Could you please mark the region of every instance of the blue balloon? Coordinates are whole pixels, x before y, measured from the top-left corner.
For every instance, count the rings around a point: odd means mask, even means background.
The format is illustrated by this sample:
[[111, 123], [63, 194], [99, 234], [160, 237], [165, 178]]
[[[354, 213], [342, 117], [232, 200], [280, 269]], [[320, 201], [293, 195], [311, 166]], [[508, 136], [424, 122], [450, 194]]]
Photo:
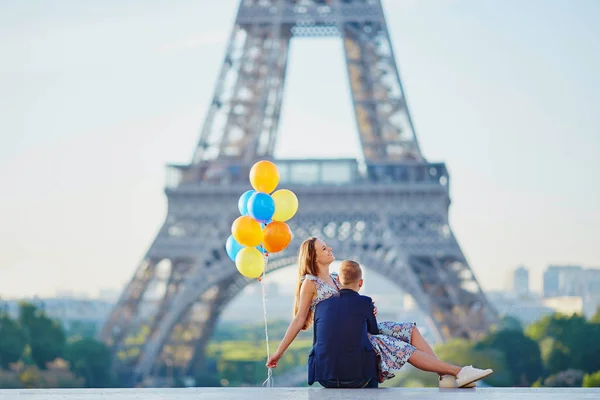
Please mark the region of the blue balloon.
[[275, 205], [274, 201], [270, 195], [265, 193], [257, 192], [252, 195], [248, 201], [248, 209], [249, 215], [255, 219], [260, 222], [264, 222], [269, 221], [272, 217], [274, 213], [275, 209]]
[[234, 262], [239, 251], [245, 247], [237, 242], [232, 235], [230, 235], [226, 242], [226, 251], [229, 257], [230, 257]]
[[[226, 246], [225, 246], [228, 256], [235, 262], [236, 257], [239, 252], [242, 249], [246, 247], [242, 245], [237, 242], [232, 235], [230, 235], [226, 242]], [[263, 254], [267, 253], [266, 252], [266, 251], [262, 245], [256, 246], [256, 248], [257, 249]]]
[[248, 215], [248, 202], [250, 198], [257, 191], [253, 190], [248, 190], [241, 195], [238, 201], [238, 208], [242, 216]]

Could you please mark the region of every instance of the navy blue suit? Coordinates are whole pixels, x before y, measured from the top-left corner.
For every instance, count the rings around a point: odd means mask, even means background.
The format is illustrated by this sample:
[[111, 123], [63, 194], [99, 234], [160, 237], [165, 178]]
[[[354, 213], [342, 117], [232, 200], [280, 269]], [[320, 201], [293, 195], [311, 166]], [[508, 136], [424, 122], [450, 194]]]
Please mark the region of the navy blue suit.
[[346, 380], [360, 380], [377, 379], [378, 375], [376, 355], [366, 333], [378, 334], [377, 322], [373, 313], [374, 307], [371, 297], [363, 296], [350, 289], [342, 289], [339, 293], [319, 303], [316, 307], [314, 315], [314, 334], [313, 347], [308, 360], [308, 382], [310, 386], [316, 381], [324, 381], [333, 379]]

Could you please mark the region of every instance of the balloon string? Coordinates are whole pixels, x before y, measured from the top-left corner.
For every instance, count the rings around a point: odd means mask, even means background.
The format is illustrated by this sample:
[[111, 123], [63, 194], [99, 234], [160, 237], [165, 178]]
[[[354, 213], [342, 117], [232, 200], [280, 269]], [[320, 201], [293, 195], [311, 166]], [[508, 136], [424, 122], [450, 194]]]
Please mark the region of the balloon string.
[[[264, 280], [266, 272], [268, 261], [268, 257], [265, 253], [263, 255], [265, 262], [265, 267], [263, 272], [262, 279], [259, 280], [262, 288], [263, 315], [264, 316], [265, 332], [266, 342], [267, 360], [270, 356], [269, 340], [267, 319], [266, 300], [266, 293]], [[267, 379], [263, 382], [262, 387], [274, 387], [274, 381], [272, 375], [272, 368], [268, 368]]]

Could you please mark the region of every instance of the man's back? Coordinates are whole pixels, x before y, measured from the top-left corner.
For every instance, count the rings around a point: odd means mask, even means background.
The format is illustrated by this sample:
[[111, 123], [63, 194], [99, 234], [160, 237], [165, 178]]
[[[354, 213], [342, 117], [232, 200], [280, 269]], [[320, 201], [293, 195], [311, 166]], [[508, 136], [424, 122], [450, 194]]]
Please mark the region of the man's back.
[[377, 378], [377, 365], [376, 356], [366, 333], [378, 334], [377, 322], [373, 314], [373, 305], [370, 297], [362, 296], [350, 289], [342, 289], [338, 294], [319, 303], [316, 308], [314, 318], [314, 339], [313, 348], [309, 357], [309, 384], [319, 381], [334, 379], [350, 380], [359, 379], [367, 380]]

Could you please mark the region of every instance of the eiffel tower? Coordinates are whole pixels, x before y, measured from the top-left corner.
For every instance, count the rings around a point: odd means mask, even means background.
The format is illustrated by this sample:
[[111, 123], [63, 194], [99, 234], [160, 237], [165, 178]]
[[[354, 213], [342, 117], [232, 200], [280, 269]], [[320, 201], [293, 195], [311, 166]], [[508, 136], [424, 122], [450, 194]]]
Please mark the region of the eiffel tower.
[[[223, 308], [251, 281], [241, 276], [225, 253], [224, 244], [237, 211], [238, 196], [249, 188], [248, 173], [253, 163], [263, 158], [275, 161], [281, 173], [280, 186], [293, 190], [299, 198], [300, 210], [289, 223], [295, 238], [286, 250], [270, 256], [266, 273], [294, 264], [300, 242], [312, 234], [321, 237], [333, 247], [338, 259], [353, 258], [382, 275], [415, 298], [421, 309], [430, 315], [443, 339], [480, 337], [497, 317], [476, 280], [449, 226], [449, 175], [444, 163], [427, 162], [420, 150], [401, 83], [380, 0], [241, 0], [213, 97], [190, 165], [168, 165], [167, 188], [168, 212], [163, 225], [101, 331], [101, 339], [111, 347], [120, 369], [135, 382], [153, 382], [171, 371], [186, 377], [203, 365], [204, 350]], [[323, 37], [336, 36], [342, 39], [353, 104], [362, 152], [356, 159], [277, 160], [273, 156], [281, 109], [290, 41], [294, 37]]]

